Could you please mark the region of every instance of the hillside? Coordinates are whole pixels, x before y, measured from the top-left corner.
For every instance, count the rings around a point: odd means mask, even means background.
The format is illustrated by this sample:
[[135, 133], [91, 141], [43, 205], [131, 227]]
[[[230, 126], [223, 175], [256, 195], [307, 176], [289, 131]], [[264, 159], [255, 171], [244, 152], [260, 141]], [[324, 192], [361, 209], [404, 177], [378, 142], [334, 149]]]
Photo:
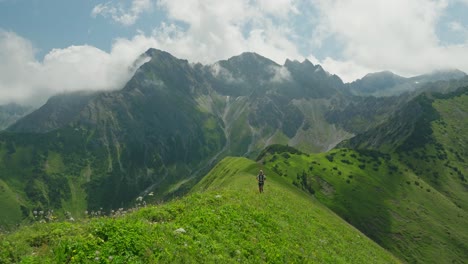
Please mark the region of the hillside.
[[[376, 151], [362, 150], [338, 149], [325, 153], [307, 155], [281, 146], [270, 146], [260, 157], [264, 166], [282, 176], [285, 180], [310, 193], [352, 225], [397, 256], [410, 263], [463, 263], [468, 257], [468, 214], [465, 207], [454, 202], [451, 197], [435, 188], [412, 168], [407, 166], [405, 160], [401, 160], [396, 154], [384, 154]], [[453, 189], [450, 193], [463, 195], [463, 190]]]
[[101, 263], [199, 263], [204, 262], [291, 263], [296, 262], [319, 263], [400, 263], [397, 259], [327, 209], [309, 195], [299, 190], [271, 171], [267, 171], [268, 177], [264, 194], [259, 194], [256, 189], [255, 177], [259, 166], [252, 161], [242, 158], [226, 158], [221, 162], [199, 183], [191, 194], [175, 201], [160, 205], [151, 205], [128, 212], [122, 216], [100, 217], [74, 222], [37, 223], [31, 226], [24, 227], [11, 234], [0, 234], [0, 263], [9, 263], [23, 262], [32, 263], [57, 262], [79, 263], [95, 261]]
[[468, 257], [468, 215], [466, 204], [468, 204], [466, 175], [468, 154], [465, 149], [468, 144], [468, 88], [460, 88], [457, 92], [446, 94], [422, 94], [411, 101], [383, 124], [351, 139], [341, 145], [355, 148], [355, 150], [343, 148], [320, 154], [305, 154], [288, 147], [272, 146], [263, 151], [259, 158], [266, 167], [274, 171], [298, 187], [311, 193], [319, 200], [347, 221], [392, 253], [410, 263], [463, 263]]
[[410, 102], [386, 122], [379, 126], [340, 144], [340, 146], [362, 149], [372, 149], [388, 153], [395, 153], [400, 161], [413, 170], [415, 174], [424, 179], [432, 186], [443, 193], [456, 204], [466, 210], [464, 205], [468, 203], [467, 186], [467, 166], [468, 154], [466, 150], [468, 145], [468, 87], [463, 87], [454, 92], [446, 94], [430, 93], [422, 94]]
[[267, 149], [260, 156], [266, 167], [271, 168], [297, 186], [312, 193], [323, 203], [382, 246], [409, 263], [463, 263], [468, 257], [468, 213], [466, 205], [468, 201], [466, 176], [468, 155], [466, 151], [468, 130], [468, 86], [448, 94], [428, 93], [421, 94], [401, 107], [395, 114], [380, 125], [340, 144], [340, 148], [325, 153], [314, 155], [303, 154], [289, 148], [275, 146]]

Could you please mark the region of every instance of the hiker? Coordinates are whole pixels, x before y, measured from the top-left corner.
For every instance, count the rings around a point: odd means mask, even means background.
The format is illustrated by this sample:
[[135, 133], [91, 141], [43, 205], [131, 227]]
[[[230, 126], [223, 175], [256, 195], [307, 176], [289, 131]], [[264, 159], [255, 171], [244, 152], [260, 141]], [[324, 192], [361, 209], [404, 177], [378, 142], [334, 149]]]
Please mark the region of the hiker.
[[260, 171], [256, 178], [258, 182], [259, 190], [260, 193], [263, 193], [263, 189], [264, 183], [266, 179], [266, 177], [263, 171], [264, 170], [260, 170]]

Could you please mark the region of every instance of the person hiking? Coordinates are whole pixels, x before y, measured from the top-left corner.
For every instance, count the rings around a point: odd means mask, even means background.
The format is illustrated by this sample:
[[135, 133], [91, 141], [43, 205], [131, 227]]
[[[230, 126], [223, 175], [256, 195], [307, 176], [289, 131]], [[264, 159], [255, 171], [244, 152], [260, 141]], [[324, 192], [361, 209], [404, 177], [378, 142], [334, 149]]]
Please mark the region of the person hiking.
[[265, 180], [266, 182], [266, 177], [263, 171], [264, 170], [260, 170], [260, 171], [256, 178], [258, 182], [259, 190], [260, 193], [263, 193], [263, 188]]

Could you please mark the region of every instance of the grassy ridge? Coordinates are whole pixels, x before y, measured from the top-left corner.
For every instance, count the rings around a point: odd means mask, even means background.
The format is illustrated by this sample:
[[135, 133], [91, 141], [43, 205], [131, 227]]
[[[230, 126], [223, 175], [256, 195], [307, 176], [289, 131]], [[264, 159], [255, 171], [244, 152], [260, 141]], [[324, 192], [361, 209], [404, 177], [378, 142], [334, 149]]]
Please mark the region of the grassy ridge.
[[431, 263], [463, 263], [468, 257], [468, 214], [449, 199], [419, 177], [409, 168], [394, 156], [373, 151], [356, 151], [345, 149], [338, 149], [326, 153], [313, 155], [295, 154], [284, 152], [271, 152], [263, 156], [263, 162], [265, 166], [300, 188], [313, 193], [315, 197], [342, 217], [381, 245], [408, 262]]
[[400, 263], [397, 259], [317, 202], [309, 195], [291, 185], [283, 178], [268, 170], [266, 171], [268, 176], [264, 194], [258, 194], [255, 178], [258, 166], [255, 162], [242, 158], [225, 158], [199, 183], [191, 194], [180, 199], [158, 206], [149, 206], [118, 217], [102, 217], [74, 223], [63, 222], [59, 223], [37, 224], [22, 228], [15, 233], [0, 235], [0, 263], [22, 262], [27, 263], [87, 263], [91, 262], [108, 263], [229, 263], [237, 262], [258, 263], [302, 263]]

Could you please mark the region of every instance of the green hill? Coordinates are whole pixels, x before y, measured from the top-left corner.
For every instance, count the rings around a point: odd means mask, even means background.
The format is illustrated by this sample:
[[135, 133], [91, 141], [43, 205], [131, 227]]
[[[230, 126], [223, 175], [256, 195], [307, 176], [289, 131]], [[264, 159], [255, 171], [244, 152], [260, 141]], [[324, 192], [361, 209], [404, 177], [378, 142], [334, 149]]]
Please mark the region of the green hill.
[[316, 198], [369, 237], [394, 254], [410, 263], [464, 263], [468, 257], [468, 214], [465, 209], [461, 208], [443, 193], [433, 187], [406, 165], [404, 160], [400, 160], [396, 154], [385, 154], [375, 151], [363, 150], [337, 149], [326, 153], [309, 155], [298, 152], [291, 153], [289, 148], [278, 146], [270, 146], [260, 157], [265, 167], [275, 172], [298, 187], [313, 194]]
[[[261, 263], [400, 263], [397, 259], [318, 202], [311, 196], [290, 184], [282, 177], [266, 169], [267, 177], [264, 194], [258, 194], [255, 178], [259, 165], [245, 158], [225, 158], [199, 183], [189, 195], [162, 205], [153, 205], [127, 212], [119, 211], [115, 213], [124, 216], [110, 216], [93, 218], [73, 223], [68, 222], [39, 223], [24, 227], [13, 233], [0, 235], [0, 263], [93, 263], [231, 263], [236, 262]], [[143, 199], [151, 199], [150, 195]]]

